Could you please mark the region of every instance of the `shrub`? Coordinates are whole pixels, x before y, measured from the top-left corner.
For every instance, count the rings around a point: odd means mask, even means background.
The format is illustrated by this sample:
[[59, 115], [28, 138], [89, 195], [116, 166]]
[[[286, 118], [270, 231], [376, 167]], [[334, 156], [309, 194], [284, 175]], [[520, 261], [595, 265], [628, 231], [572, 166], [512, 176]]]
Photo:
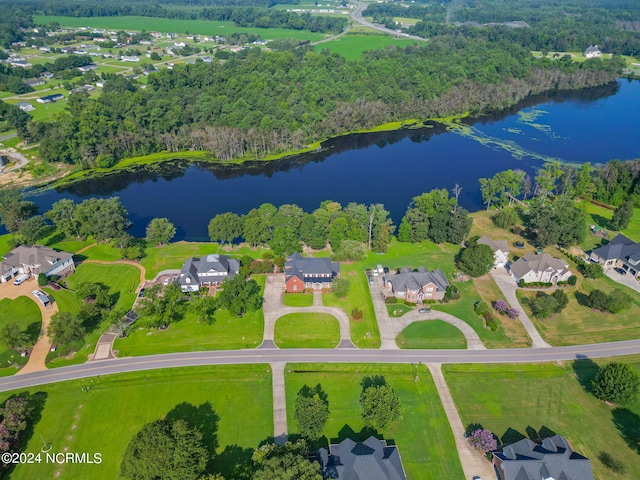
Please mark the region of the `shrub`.
[[626, 293], [619, 289], [615, 289], [608, 297], [608, 302], [607, 307], [608, 311], [615, 314], [621, 311], [630, 307], [632, 302], [632, 298]]
[[631, 367], [630, 365], [625, 363], [611, 362], [599, 370], [592, 384], [592, 390], [595, 397], [602, 400], [617, 404], [624, 405], [636, 399], [640, 382], [638, 375]]
[[575, 286], [577, 282], [577, 278], [576, 275], [572, 275], [568, 278], [567, 282], [569, 285], [574, 286]]
[[501, 300], [496, 300], [493, 305], [494, 309], [500, 313], [505, 313], [509, 306], [505, 301]]
[[514, 209], [510, 208], [505, 208], [501, 210], [496, 214], [492, 218], [494, 224], [500, 228], [507, 229], [513, 226], [518, 222], [519, 218], [517, 213]]
[[517, 309], [513, 308], [508, 308], [506, 312], [507, 316], [510, 318], [514, 319], [518, 317], [520, 312]]
[[596, 310], [605, 311], [607, 310], [609, 299], [605, 292], [601, 291], [602, 290], [595, 289], [588, 295], [587, 305], [591, 308]]
[[498, 324], [496, 320], [491, 313], [489, 313], [484, 316], [485, 322], [485, 326], [491, 330], [489, 331], [495, 332], [498, 328]]
[[491, 308], [487, 303], [482, 301], [478, 301], [474, 306], [474, 310], [476, 314], [480, 316], [484, 316], [487, 314], [491, 314]]
[[398, 298], [394, 297], [386, 297], [385, 299], [385, 303], [388, 304], [393, 304], [398, 303]]
[[445, 290], [444, 301], [447, 302], [451, 300], [459, 299], [460, 297], [460, 292], [457, 286], [453, 285], [449, 285]]
[[363, 317], [363, 312], [362, 310], [358, 308], [354, 308], [351, 313], [353, 319], [356, 320], [361, 320]]
[[578, 269], [582, 275], [586, 278], [593, 278], [595, 279], [604, 277], [604, 271], [602, 265], [592, 262], [578, 262]]
[[487, 453], [496, 450], [497, 446], [497, 442], [494, 434], [488, 430], [484, 429], [479, 429], [472, 432], [467, 438], [468, 441], [471, 447], [486, 454]]
[[525, 283], [524, 279], [520, 279], [518, 282], [518, 285], [520, 288], [524, 288], [526, 284]]
[[48, 283], [48, 281], [46, 275], [43, 273], [39, 273], [37, 279], [38, 285], [42, 287], [47, 285]]

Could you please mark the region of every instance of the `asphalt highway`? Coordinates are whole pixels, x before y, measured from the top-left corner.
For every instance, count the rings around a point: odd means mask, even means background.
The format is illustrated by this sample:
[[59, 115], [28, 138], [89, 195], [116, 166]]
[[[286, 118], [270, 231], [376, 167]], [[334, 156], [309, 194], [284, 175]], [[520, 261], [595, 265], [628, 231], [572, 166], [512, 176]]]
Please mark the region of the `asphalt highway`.
[[292, 349], [260, 348], [252, 350], [212, 351], [179, 353], [112, 359], [0, 378], [0, 392], [59, 382], [112, 374], [157, 369], [194, 366], [271, 363], [450, 363], [527, 363], [576, 360], [574, 359], [611, 357], [636, 354], [640, 353], [640, 340], [563, 347], [515, 349], [477, 350], [364, 350], [351, 348], [327, 349]]

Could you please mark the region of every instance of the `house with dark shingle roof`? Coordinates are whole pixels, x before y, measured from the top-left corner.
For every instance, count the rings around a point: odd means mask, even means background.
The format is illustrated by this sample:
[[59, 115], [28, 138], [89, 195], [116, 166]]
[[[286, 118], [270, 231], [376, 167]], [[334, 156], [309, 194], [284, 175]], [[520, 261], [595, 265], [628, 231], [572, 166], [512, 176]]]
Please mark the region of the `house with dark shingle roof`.
[[545, 253], [528, 253], [510, 265], [510, 273], [517, 283], [522, 279], [526, 283], [538, 282], [551, 283], [566, 281], [572, 274], [566, 261], [551, 256]]
[[351, 480], [407, 480], [398, 449], [395, 445], [388, 446], [386, 442], [372, 436], [363, 442], [356, 442], [348, 438], [337, 444], [331, 444], [328, 450], [322, 447], [318, 452], [318, 459], [321, 465], [321, 471], [324, 479]]
[[601, 264], [604, 268], [617, 267], [622, 268], [630, 274], [637, 278], [640, 276], [640, 243], [634, 242], [623, 234], [619, 234], [613, 238], [609, 244], [597, 248], [592, 251], [589, 257], [590, 260]]
[[493, 452], [493, 465], [500, 480], [595, 480], [590, 461], [585, 457], [574, 451], [567, 439], [559, 435], [543, 439], [542, 444], [538, 444], [528, 439], [523, 439], [510, 445], [504, 446], [500, 452]]
[[285, 284], [286, 291], [290, 293], [302, 292], [306, 289], [311, 289], [318, 290], [331, 288], [334, 278], [339, 277], [340, 267], [339, 262], [333, 262], [328, 258], [321, 258], [303, 257], [297, 252], [287, 258], [284, 266]]
[[593, 46], [590, 46], [585, 50], [584, 55], [585, 58], [590, 58], [601, 57], [602, 53], [600, 49], [599, 49], [597, 45]]
[[239, 272], [240, 264], [238, 260], [230, 258], [228, 255], [210, 254], [205, 257], [194, 257], [190, 258], [184, 263], [180, 272], [179, 283], [183, 292], [195, 292], [199, 290], [201, 286], [210, 286], [219, 284], [227, 278], [232, 278]]
[[61, 251], [57, 251], [50, 248], [39, 245], [30, 246], [22, 245], [17, 247], [5, 255], [3, 260], [0, 264], [0, 282], [8, 282], [10, 279], [19, 274], [27, 274], [36, 278], [41, 272], [48, 277], [54, 275], [63, 276], [75, 271], [75, 264], [73, 258], [73, 254]]
[[449, 283], [444, 273], [439, 269], [429, 272], [425, 267], [421, 266], [416, 271], [412, 271], [409, 267], [405, 267], [397, 273], [392, 275], [388, 275], [383, 278], [383, 283], [386, 288], [390, 290], [392, 295], [403, 300], [414, 303], [420, 303], [424, 301], [437, 300], [442, 300], [444, 296]]

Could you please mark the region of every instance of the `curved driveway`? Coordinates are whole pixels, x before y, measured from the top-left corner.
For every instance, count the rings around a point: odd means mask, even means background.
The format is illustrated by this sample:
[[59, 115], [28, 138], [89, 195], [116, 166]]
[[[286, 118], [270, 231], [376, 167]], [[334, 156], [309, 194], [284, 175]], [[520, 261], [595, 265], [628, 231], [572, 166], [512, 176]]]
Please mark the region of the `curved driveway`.
[[13, 376], [0, 378], [0, 391], [5, 391], [64, 381], [118, 373], [167, 368], [213, 365], [308, 362], [319, 363], [478, 363], [521, 363], [567, 361], [584, 358], [596, 358], [638, 354], [640, 350], [640, 339], [627, 341], [575, 346], [522, 349], [470, 350], [395, 350], [329, 349], [287, 349], [267, 348], [246, 350], [190, 352], [114, 359], [94, 362]]

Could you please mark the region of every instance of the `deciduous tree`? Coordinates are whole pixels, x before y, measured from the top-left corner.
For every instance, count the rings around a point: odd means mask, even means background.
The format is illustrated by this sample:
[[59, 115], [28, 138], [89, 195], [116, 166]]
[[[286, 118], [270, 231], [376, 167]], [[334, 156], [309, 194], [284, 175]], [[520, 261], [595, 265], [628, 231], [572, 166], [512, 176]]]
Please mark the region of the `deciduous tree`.
[[154, 245], [163, 244], [167, 243], [175, 236], [176, 230], [175, 226], [166, 218], [155, 218], [151, 220], [146, 229], [146, 237], [147, 241]]
[[299, 440], [294, 443], [288, 442], [281, 446], [271, 443], [264, 444], [255, 451], [252, 457], [256, 470], [252, 477], [253, 480], [322, 480], [319, 463], [308, 460], [308, 446], [304, 440]]
[[373, 428], [381, 432], [400, 419], [401, 413], [400, 399], [393, 389], [389, 385], [383, 384], [373, 385], [365, 387], [360, 395], [361, 412], [363, 420], [365, 426]]
[[226, 279], [223, 283], [222, 290], [217, 297], [220, 307], [228, 310], [232, 313], [239, 316], [243, 316], [245, 312], [258, 310], [262, 305], [263, 299], [260, 292], [260, 287], [253, 279], [247, 280], [239, 275], [237, 275], [230, 279]]
[[328, 418], [329, 414], [328, 402], [325, 393], [323, 392], [320, 383], [313, 388], [311, 388], [305, 385], [298, 393], [296, 400], [295, 412], [295, 416], [300, 433], [305, 437], [312, 440], [316, 440], [321, 436]]
[[627, 404], [635, 400], [637, 397], [640, 380], [637, 373], [632, 369], [630, 365], [625, 363], [611, 362], [599, 370], [592, 384], [593, 395], [602, 400], [621, 405]]
[[472, 243], [465, 248], [462, 249], [458, 257], [457, 262], [458, 267], [466, 273], [474, 277], [478, 277], [484, 275], [490, 271], [494, 264], [494, 256], [493, 252], [489, 246], [482, 244]]

